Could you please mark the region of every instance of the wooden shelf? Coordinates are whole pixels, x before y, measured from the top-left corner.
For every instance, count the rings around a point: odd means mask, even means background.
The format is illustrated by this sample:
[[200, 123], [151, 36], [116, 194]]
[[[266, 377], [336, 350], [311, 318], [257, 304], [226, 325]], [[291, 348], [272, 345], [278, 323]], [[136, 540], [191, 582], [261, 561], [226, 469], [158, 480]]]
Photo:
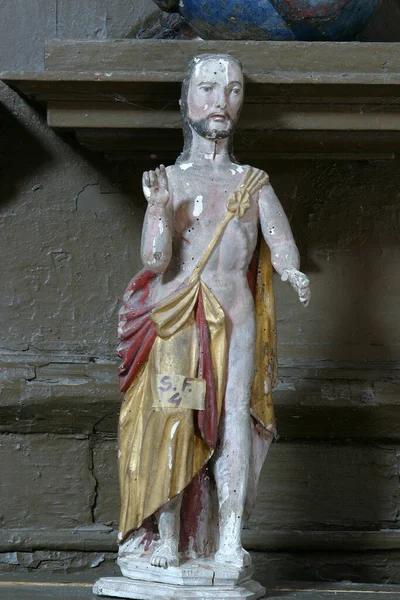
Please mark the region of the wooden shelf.
[[239, 127], [238, 138], [240, 152], [252, 152], [257, 155], [284, 158], [392, 158], [398, 150], [400, 139], [400, 43], [211, 42], [158, 40], [54, 41], [46, 43], [45, 71], [32, 73], [25, 72], [0, 74], [2, 80], [20, 93], [46, 106], [48, 124], [58, 130], [75, 130], [80, 141], [90, 147], [120, 156], [122, 151], [139, 160], [141, 151], [147, 156], [157, 145], [156, 136], [164, 129], [170, 139], [168, 147], [163, 141], [165, 156], [179, 151], [181, 125], [178, 102], [181, 82], [186, 71], [188, 60], [199, 53], [228, 52], [240, 59], [244, 67], [247, 82], [246, 101]]

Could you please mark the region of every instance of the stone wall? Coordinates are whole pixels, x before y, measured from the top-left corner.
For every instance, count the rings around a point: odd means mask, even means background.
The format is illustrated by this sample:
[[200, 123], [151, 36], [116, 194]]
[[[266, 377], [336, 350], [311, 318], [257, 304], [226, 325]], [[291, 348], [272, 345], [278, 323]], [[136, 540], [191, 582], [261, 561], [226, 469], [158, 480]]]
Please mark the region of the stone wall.
[[[0, 500], [0, 570], [94, 568], [114, 556], [119, 503], [116, 472], [116, 433], [119, 402], [115, 354], [115, 325], [120, 296], [128, 280], [140, 268], [139, 247], [144, 204], [140, 190], [140, 175], [128, 161], [107, 162], [103, 157], [80, 148], [72, 136], [59, 136], [47, 127], [42, 115], [3, 84], [0, 88], [0, 133], [2, 300], [0, 443], [2, 494]], [[277, 578], [400, 582], [397, 564], [400, 548], [400, 477], [398, 459], [400, 447], [400, 325], [397, 308], [400, 291], [400, 176], [398, 160], [390, 161], [266, 161], [265, 166], [289, 216], [313, 290], [313, 302], [304, 310], [288, 287], [276, 279], [280, 364], [280, 382], [275, 398], [281, 440], [273, 448], [264, 469], [257, 508], [244, 534], [245, 544], [256, 551], [256, 563]], [[0, 2], [3, 29], [0, 45], [0, 70], [40, 70], [43, 66], [43, 40], [49, 38], [133, 37], [163, 26], [149, 0], [85, 3], [74, 1], [10, 0]], [[395, 29], [396, 1], [386, 1], [374, 22], [363, 35], [363, 39], [398, 39], [400, 14]]]

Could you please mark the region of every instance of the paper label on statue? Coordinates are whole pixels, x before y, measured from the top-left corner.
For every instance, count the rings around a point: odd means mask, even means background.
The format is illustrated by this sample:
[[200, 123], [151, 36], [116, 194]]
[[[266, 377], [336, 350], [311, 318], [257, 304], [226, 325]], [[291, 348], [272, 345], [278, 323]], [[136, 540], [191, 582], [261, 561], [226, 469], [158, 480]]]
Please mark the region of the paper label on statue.
[[153, 407], [158, 408], [177, 408], [201, 410], [205, 410], [205, 402], [206, 384], [205, 380], [186, 377], [179, 375], [162, 375], [156, 375], [158, 397], [154, 397]]

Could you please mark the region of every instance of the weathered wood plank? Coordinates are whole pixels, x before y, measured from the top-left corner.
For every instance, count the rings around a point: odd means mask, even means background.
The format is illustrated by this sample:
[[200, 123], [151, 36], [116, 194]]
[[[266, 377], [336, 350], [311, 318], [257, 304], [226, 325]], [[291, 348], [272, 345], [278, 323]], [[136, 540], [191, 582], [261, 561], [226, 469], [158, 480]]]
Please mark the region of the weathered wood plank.
[[[400, 439], [400, 366], [397, 362], [375, 363], [370, 367], [362, 363], [335, 363], [328, 361], [311, 364], [282, 361], [280, 368], [280, 382], [274, 396], [279, 432], [282, 438], [297, 439]], [[2, 357], [1, 370], [0, 431], [20, 433], [82, 433], [88, 435], [95, 431], [115, 436], [121, 397], [118, 391], [117, 361], [91, 361], [90, 357], [58, 355], [44, 356], [13, 353]]]
[[[313, 158], [320, 160], [329, 159], [354, 160], [392, 160], [400, 145], [400, 134], [396, 132], [342, 132], [339, 137], [335, 131], [328, 132], [298, 131], [293, 132], [271, 131], [248, 132], [238, 130], [235, 136], [235, 154], [238, 160], [264, 168], [267, 160], [283, 158], [306, 160]], [[160, 163], [173, 165], [183, 146], [182, 134], [180, 130], [124, 130], [78, 129], [76, 133], [79, 143], [93, 151], [103, 151], [110, 160], [128, 160], [130, 171], [135, 168], [147, 170]], [[127, 183], [132, 181], [131, 174]]]
[[[77, 433], [90, 434], [93, 430], [115, 436], [121, 399], [115, 375], [115, 383], [106, 385], [97, 385], [92, 383], [69, 385], [37, 383], [29, 385], [19, 384], [8, 384], [3, 386], [4, 401], [0, 409], [1, 420], [0, 431], [7, 433]], [[400, 419], [397, 395], [392, 403], [379, 403], [367, 406], [360, 400], [357, 404], [354, 399], [348, 404], [335, 406], [311, 404], [307, 406], [307, 401], [314, 393], [314, 402], [317, 398], [314, 385], [308, 390], [303, 388], [301, 395], [294, 390], [283, 394], [276, 392], [274, 401], [280, 437], [286, 439], [314, 439], [359, 440], [363, 439], [388, 440], [400, 440]], [[340, 395], [340, 388], [336, 396]]]
[[14, 363], [12, 355], [8, 361], [3, 354], [1, 369], [0, 431], [9, 431], [25, 433], [33, 432], [82, 433], [88, 435], [96, 429], [97, 425], [107, 418], [111, 419], [112, 423], [109, 428], [112, 433], [116, 432], [116, 423], [121, 397], [118, 391], [118, 380], [115, 363], [111, 362], [96, 364], [87, 357], [77, 357], [74, 363], [65, 355], [54, 355], [52, 361], [45, 357], [39, 355], [35, 357], [21, 356]]
[[7, 600], [18, 597], [19, 600], [54, 600], [55, 598], [58, 600], [93, 600], [92, 588], [92, 584], [54, 583], [39, 583], [35, 584], [18, 582], [13, 582], [0, 582], [0, 600]]
[[[329, 582], [379, 583], [394, 584], [400, 583], [399, 569], [400, 553], [395, 551], [392, 552], [350, 553], [343, 552], [293, 553], [252, 553], [253, 561], [256, 568], [257, 580], [271, 588], [271, 582], [281, 581], [302, 582], [314, 581], [317, 588], [322, 583], [329, 590], [335, 590], [335, 584]], [[372, 594], [365, 595], [365, 599], [375, 599], [375, 589]], [[354, 597], [351, 592], [346, 595], [347, 600]], [[281, 586], [290, 589], [290, 586]]]
[[71, 528], [27, 527], [19, 527], [11, 529], [3, 528], [0, 531], [0, 553], [15, 552], [30, 552], [42, 549], [58, 551], [106, 552], [115, 552], [117, 548], [117, 530], [111, 527], [98, 524]]
[[[91, 71], [0, 72], [0, 78], [10, 86], [29, 96], [34, 95], [39, 101], [67, 99], [85, 101], [89, 98], [95, 103], [107, 101], [124, 102], [173, 102], [177, 104], [180, 94], [182, 80], [172, 73], [167, 81], [164, 72], [145, 70], [125, 72], [115, 71], [111, 72]], [[258, 75], [246, 83], [246, 103], [261, 104], [268, 102], [296, 103], [357, 104], [398, 105], [400, 101], [397, 94], [398, 84], [385, 84], [376, 80], [374, 84], [349, 83], [344, 86], [337, 86], [327, 81], [316, 86], [311, 83], [303, 83], [289, 82], [285, 79], [269, 82]]]
[[313, 586], [310, 588], [297, 588], [282, 586], [277, 589], [268, 589], [266, 597], [270, 600], [275, 600], [279, 598], [284, 598], [287, 600], [329, 600], [333, 598], [340, 600], [348, 600], [349, 593], [354, 600], [364, 600], [373, 594], [375, 598], [385, 597], [389, 600], [398, 600], [400, 592], [396, 591], [391, 592], [377, 589], [370, 590], [366, 587], [358, 589], [344, 589], [339, 587], [328, 590], [319, 589], [319, 586]]
[[182, 77], [186, 70], [188, 60], [199, 53], [216, 52], [231, 53], [241, 60], [248, 78], [252, 80], [255, 74], [264, 81], [288, 80], [285, 82], [342, 83], [357, 82], [361, 83], [396, 82], [400, 81], [400, 55], [397, 43], [372, 43], [368, 44], [324, 42], [282, 42], [216, 41], [138, 40], [102, 40], [94, 41], [54, 40], [47, 43], [45, 56], [46, 70], [97, 71], [141, 71], [152, 70], [164, 74], [164, 80], [170, 80], [172, 72]]
[[[365, 600], [371, 597], [388, 600], [398, 600], [400, 592], [392, 587], [388, 586], [356, 586], [347, 584], [330, 584], [329, 586], [321, 584], [309, 585], [294, 585], [290, 583], [272, 587], [268, 584], [266, 597], [270, 600], [281, 598], [288, 600], [348, 600], [350, 594], [353, 600]], [[67, 582], [47, 582], [43, 581], [29, 582], [15, 580], [8, 580], [0, 581], [0, 600], [8, 600], [17, 594], [20, 600], [51, 600], [55, 598], [66, 600], [93, 600], [92, 583]]]
[[[276, 105], [268, 103], [267, 105], [245, 105], [238, 129], [249, 130], [305, 130], [318, 131], [322, 130], [347, 131], [351, 130], [362, 131], [400, 131], [400, 108], [395, 105], [389, 107], [380, 105], [372, 105], [367, 112], [364, 106], [341, 104], [314, 104], [310, 105], [282, 104]], [[49, 126], [56, 128], [91, 128], [138, 129], [143, 128], [166, 129], [181, 129], [182, 125], [180, 113], [178, 109], [156, 109], [152, 107], [137, 108], [136, 103], [124, 102], [95, 103], [82, 102], [48, 101], [47, 119]]]
[[[363, 599], [381, 597], [376, 595], [379, 591], [385, 591], [385, 599], [390, 591], [398, 594], [399, 588], [392, 584], [400, 583], [398, 568], [400, 552], [355, 553], [349, 554], [331, 552], [321, 553], [264, 553], [252, 552], [252, 558], [256, 569], [255, 578], [267, 588], [269, 597], [272, 592], [284, 593], [286, 598], [289, 592], [323, 592], [330, 595], [327, 600], [337, 598], [340, 591], [346, 592], [345, 600], [357, 593], [364, 592]], [[6, 588], [8, 583], [23, 582], [30, 585], [44, 583], [53, 584], [60, 581], [59, 571], [62, 570], [62, 583], [91, 583], [100, 576], [119, 576], [120, 574], [115, 562], [116, 554], [109, 553], [103, 554], [91, 552], [72, 553], [68, 552], [36, 551], [31, 553], [0, 554], [0, 570], [9, 570], [0, 574], [0, 580]], [[34, 569], [40, 562], [46, 569]], [[93, 566], [103, 560], [104, 562], [94, 570]], [[376, 585], [377, 581], [386, 585]], [[6, 595], [5, 600], [9, 600], [10, 595]], [[351, 582], [364, 582], [359, 584]], [[32, 566], [28, 571], [27, 566]]]
[[307, 531], [285, 530], [263, 531], [244, 529], [242, 535], [243, 543], [248, 550], [259, 552], [279, 552], [291, 550], [298, 552], [313, 551], [317, 552], [330, 551], [355, 552], [400, 550], [400, 530], [362, 531], [351, 530], [341, 531]]
[[[178, 84], [186, 73], [188, 57], [200, 51], [231, 51], [240, 57], [244, 63], [248, 82], [247, 101], [240, 124], [240, 130], [292, 132], [304, 131], [359, 132], [400, 132], [397, 86], [400, 82], [400, 46], [396, 44], [367, 44], [349, 43], [344, 46], [339, 43], [233, 42], [190, 42], [171, 40], [101, 40], [82, 42], [56, 40], [49, 43], [46, 73], [4, 73], [1, 77], [15, 89], [48, 104], [48, 123], [56, 129], [89, 129], [130, 130], [135, 129], [180, 130], [181, 124], [177, 101], [179, 94]], [[289, 144], [287, 156], [296, 153]], [[157, 106], [150, 105], [157, 99], [161, 103]]]
[[[253, 531], [245, 529], [242, 535], [243, 543], [248, 550], [256, 552], [279, 552], [292, 550], [298, 552], [344, 551], [349, 552], [385, 551], [400, 551], [400, 530], [362, 531], [353, 530], [339, 531], [307, 531], [287, 530]], [[15, 528], [11, 529], [1, 528], [0, 533], [0, 553], [17, 552], [31, 552], [45, 548], [50, 551], [109, 552], [115, 552], [117, 548], [117, 528], [110, 526], [96, 525], [73, 528]]]

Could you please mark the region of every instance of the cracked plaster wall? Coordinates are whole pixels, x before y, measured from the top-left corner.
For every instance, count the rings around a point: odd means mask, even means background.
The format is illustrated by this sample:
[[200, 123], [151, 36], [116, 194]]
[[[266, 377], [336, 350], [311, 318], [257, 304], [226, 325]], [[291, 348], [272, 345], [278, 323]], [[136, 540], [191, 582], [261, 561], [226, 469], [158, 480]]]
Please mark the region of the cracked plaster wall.
[[[129, 163], [110, 163], [51, 132], [38, 112], [4, 86], [0, 86], [0, 139], [2, 295], [2, 372], [0, 434], [1, 478], [5, 491], [0, 500], [0, 571], [22, 568], [67, 569], [91, 568], [111, 559], [118, 513], [115, 431], [119, 400], [115, 370], [115, 324], [120, 295], [129, 278], [140, 268], [139, 243], [144, 204], [140, 191], [140, 176]], [[290, 217], [314, 293], [313, 302], [305, 312], [284, 284], [276, 282], [282, 376], [277, 395], [283, 440], [272, 451], [263, 476], [259, 502], [248, 531], [269, 535], [275, 531], [400, 531], [399, 445], [398, 430], [400, 339], [398, 312], [400, 250], [399, 175], [398, 162], [271, 162], [265, 165]], [[0, 70], [33, 70], [43, 68], [43, 42], [50, 37], [78, 38], [147, 36], [161, 25], [149, 0], [86, 3], [43, 0], [0, 0], [3, 32], [0, 38]], [[400, 581], [396, 566], [397, 549], [384, 552], [322, 557], [289, 553], [257, 554], [257, 563], [273, 569], [277, 578]], [[398, 39], [400, 17], [395, 0], [387, 0], [362, 39]], [[329, 371], [322, 383], [316, 378], [325, 364]], [[353, 418], [350, 430], [344, 419]], [[308, 410], [315, 420], [307, 422]]]

